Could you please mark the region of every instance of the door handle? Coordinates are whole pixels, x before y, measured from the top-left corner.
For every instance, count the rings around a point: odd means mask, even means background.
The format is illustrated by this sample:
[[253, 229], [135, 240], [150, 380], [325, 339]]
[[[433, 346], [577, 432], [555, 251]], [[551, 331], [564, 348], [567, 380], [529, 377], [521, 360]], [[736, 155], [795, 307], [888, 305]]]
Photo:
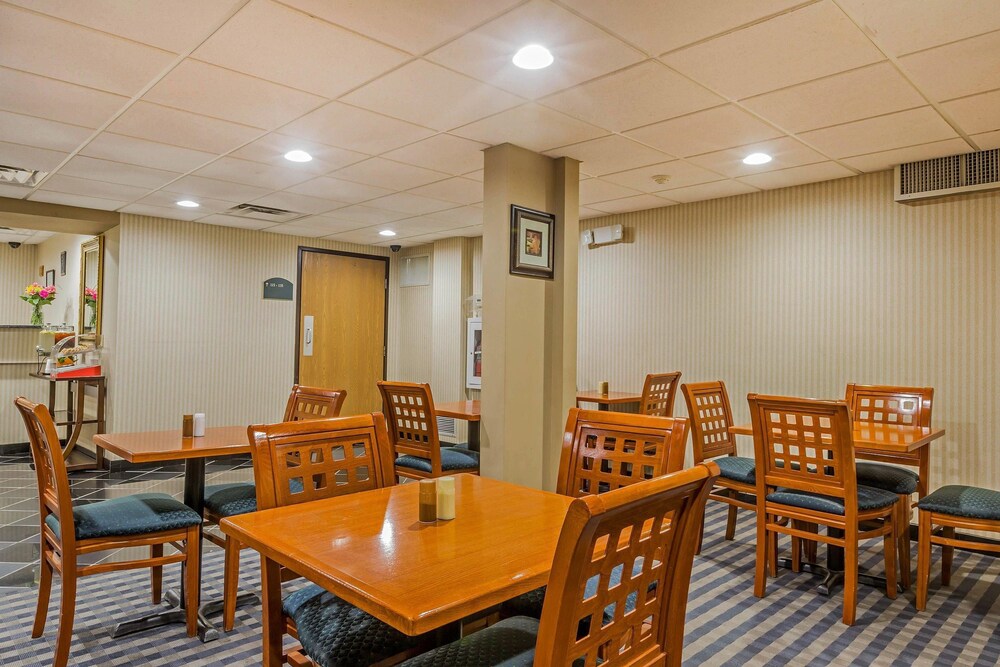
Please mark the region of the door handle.
[[313, 356], [314, 325], [314, 317], [310, 315], [306, 315], [303, 319], [303, 339], [302, 352], [303, 356]]

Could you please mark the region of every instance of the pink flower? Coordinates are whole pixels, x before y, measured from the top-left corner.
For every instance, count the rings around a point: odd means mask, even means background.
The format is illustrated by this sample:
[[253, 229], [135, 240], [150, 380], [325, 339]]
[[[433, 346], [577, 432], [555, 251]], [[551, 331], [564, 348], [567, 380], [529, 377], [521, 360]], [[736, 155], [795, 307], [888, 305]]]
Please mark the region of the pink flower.
[[38, 292], [38, 296], [42, 299], [46, 299], [49, 298], [49, 291], [47, 288], [43, 288]]

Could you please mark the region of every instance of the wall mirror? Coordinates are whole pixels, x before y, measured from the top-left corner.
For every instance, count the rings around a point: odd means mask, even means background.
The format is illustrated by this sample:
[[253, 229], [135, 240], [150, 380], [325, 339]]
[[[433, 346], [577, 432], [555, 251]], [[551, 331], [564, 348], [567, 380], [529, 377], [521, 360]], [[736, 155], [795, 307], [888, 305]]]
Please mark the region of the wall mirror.
[[101, 331], [103, 294], [103, 252], [104, 240], [103, 236], [98, 236], [81, 244], [79, 312], [79, 322], [78, 331], [83, 335], [99, 335]]

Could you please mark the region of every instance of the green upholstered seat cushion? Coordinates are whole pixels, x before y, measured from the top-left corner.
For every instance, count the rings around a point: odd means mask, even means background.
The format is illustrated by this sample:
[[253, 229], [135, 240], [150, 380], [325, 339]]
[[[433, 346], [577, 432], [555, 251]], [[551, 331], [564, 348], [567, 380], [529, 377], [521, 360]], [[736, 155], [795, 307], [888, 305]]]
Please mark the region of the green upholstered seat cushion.
[[518, 616], [503, 620], [491, 626], [456, 641], [410, 659], [401, 664], [405, 667], [528, 667], [534, 664], [534, 656], [539, 620], [531, 618]]
[[383, 660], [415, 646], [417, 640], [398, 631], [358, 608], [346, 602], [317, 585], [311, 584], [285, 597], [282, 604], [284, 613], [294, 621], [300, 641], [307, 655], [323, 667], [338, 667], [358, 665], [367, 665]]
[[[441, 465], [443, 471], [477, 469], [479, 465], [478, 458], [474, 458], [467, 453], [453, 448], [441, 448]], [[432, 473], [431, 460], [411, 455], [402, 455], [395, 460], [395, 466], [415, 469], [427, 473]]]
[[[812, 510], [841, 515], [845, 513], [844, 500], [834, 497], [779, 487], [776, 491], [767, 495], [767, 501]], [[880, 489], [862, 486], [858, 486], [858, 509], [862, 511], [878, 509], [890, 506], [898, 500], [897, 494]]]
[[751, 485], [755, 485], [755, 461], [751, 458], [736, 456], [723, 456], [711, 460], [718, 465], [720, 469], [720, 476], [727, 479]]
[[[143, 493], [73, 507], [76, 540], [128, 536], [185, 528], [201, 523], [201, 517], [192, 509], [168, 495], [160, 493]], [[59, 522], [54, 515], [48, 515], [45, 520], [47, 525], [58, 534]]]
[[253, 512], [257, 509], [255, 484], [251, 482], [232, 483], [206, 486], [204, 497], [204, 507], [220, 517], [233, 516]]
[[857, 462], [856, 467], [858, 484], [860, 485], [882, 489], [897, 494], [911, 494], [916, 492], [919, 477], [916, 472], [898, 466], [869, 462]]
[[918, 509], [939, 513], [968, 518], [1000, 521], [1000, 491], [962, 485], [949, 485], [940, 488], [918, 501]]

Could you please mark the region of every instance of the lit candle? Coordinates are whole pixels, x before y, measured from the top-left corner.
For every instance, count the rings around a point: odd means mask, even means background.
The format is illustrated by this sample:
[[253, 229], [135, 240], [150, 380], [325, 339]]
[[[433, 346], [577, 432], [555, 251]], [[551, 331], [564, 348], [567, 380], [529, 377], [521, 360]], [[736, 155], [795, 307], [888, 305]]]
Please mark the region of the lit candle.
[[453, 477], [448, 476], [437, 479], [437, 520], [451, 520], [455, 518], [455, 486]]
[[435, 480], [431, 479], [424, 479], [419, 481], [419, 522], [431, 523], [435, 522], [437, 518], [437, 493]]

